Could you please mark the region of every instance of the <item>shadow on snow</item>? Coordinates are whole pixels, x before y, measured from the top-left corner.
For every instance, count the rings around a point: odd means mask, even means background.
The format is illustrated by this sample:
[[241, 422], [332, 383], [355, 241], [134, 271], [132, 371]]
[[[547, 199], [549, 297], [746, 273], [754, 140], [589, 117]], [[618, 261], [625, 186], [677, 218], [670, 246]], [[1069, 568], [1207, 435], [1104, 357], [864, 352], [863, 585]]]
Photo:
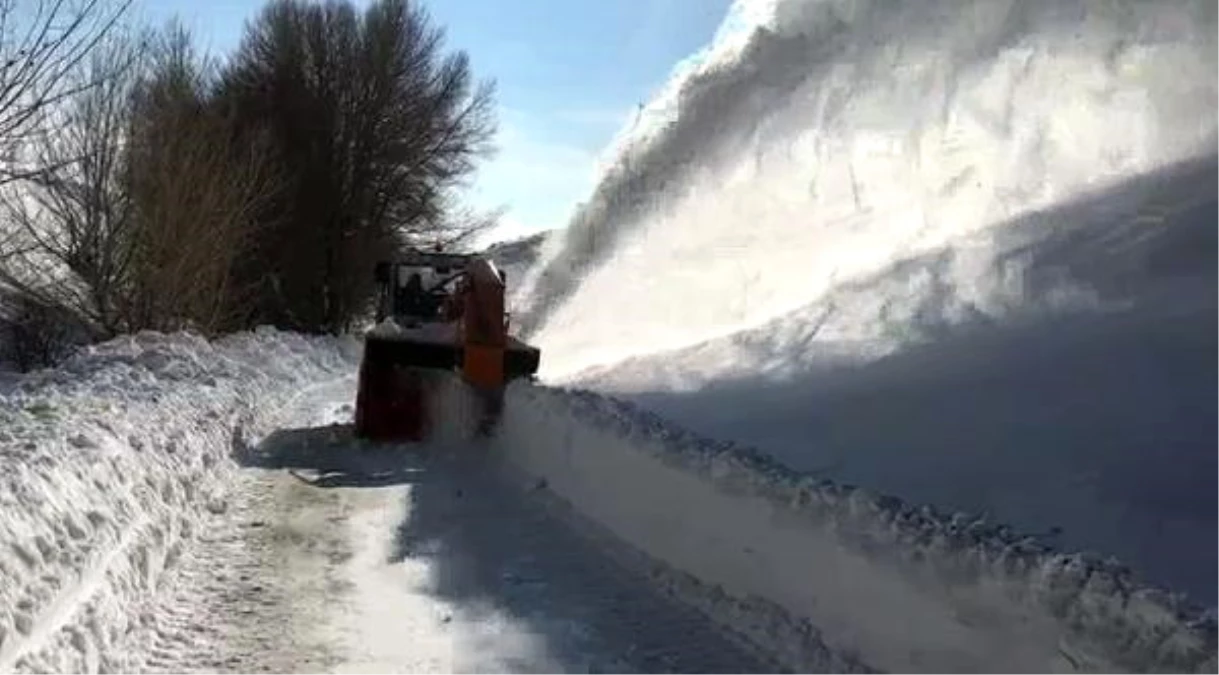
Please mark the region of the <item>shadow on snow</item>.
[[[1217, 423], [1216, 251], [1218, 247], [1215, 156], [1125, 182], [1101, 194], [1030, 215], [995, 230], [994, 275], [1013, 263], [1022, 269], [1023, 298], [1035, 304], [1065, 279], [1089, 290], [1109, 309], [1043, 312], [952, 324], [941, 310], [955, 301], [935, 294], [896, 327], [913, 338], [892, 355], [861, 365], [813, 365], [783, 381], [755, 374], [716, 381], [694, 392], [651, 391], [617, 394], [704, 434], [755, 446], [796, 469], [944, 508], [983, 512], [1026, 531], [1058, 531], [1061, 548], [1115, 555], [1145, 578], [1213, 606], [1216, 589]], [[901, 287], [913, 271], [944, 279], [933, 286], [948, 295], [954, 292], [951, 250], [907, 260], [843, 293], [868, 296]]]
[[455, 648], [458, 670], [485, 672], [755, 672], [777, 669], [731, 641], [703, 615], [661, 595], [646, 579], [619, 565], [594, 541], [575, 531], [540, 487], [521, 486], [507, 477], [483, 441], [459, 445], [372, 444], [353, 439], [351, 425], [277, 430], [256, 447], [237, 451], [238, 461], [247, 466], [290, 471], [304, 482], [321, 489], [409, 486], [407, 513], [395, 533], [391, 565], [411, 558], [426, 562], [431, 574], [425, 590], [451, 607], [461, 632]]
[[319, 488], [358, 487], [380, 487], [417, 482], [423, 470], [418, 457], [402, 445], [382, 445], [363, 443], [353, 438], [351, 424], [318, 427], [281, 429], [271, 433], [255, 447], [246, 449], [237, 448], [236, 458], [243, 466], [287, 470], [302, 481]]

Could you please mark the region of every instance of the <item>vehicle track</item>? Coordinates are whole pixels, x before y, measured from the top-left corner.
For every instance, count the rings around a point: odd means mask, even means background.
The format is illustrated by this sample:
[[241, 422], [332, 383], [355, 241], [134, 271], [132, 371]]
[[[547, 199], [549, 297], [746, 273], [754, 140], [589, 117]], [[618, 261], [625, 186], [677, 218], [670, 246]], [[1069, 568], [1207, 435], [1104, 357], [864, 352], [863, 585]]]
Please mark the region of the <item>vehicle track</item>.
[[150, 613], [148, 638], [139, 670], [150, 672], [406, 671], [415, 672], [757, 672], [776, 668], [696, 611], [667, 596], [604, 549], [607, 542], [579, 533], [542, 493], [532, 493], [501, 473], [477, 445], [373, 446], [353, 440], [349, 424], [354, 381], [346, 377], [302, 392], [284, 427], [245, 454], [228, 501], [190, 547]]
[[[777, 668], [710, 621], [705, 615], [667, 596], [636, 571], [622, 566], [601, 535], [577, 532], [563, 514], [556, 511], [550, 497], [539, 487], [533, 495], [514, 485], [478, 457], [419, 460], [423, 470], [412, 494], [411, 516], [398, 527], [396, 557], [427, 560], [434, 570], [431, 591], [459, 607], [457, 614], [475, 622], [479, 606], [490, 606], [543, 638], [545, 658], [527, 658], [510, 664], [510, 670], [601, 672], [769, 672]], [[472, 663], [478, 669], [498, 664]]]

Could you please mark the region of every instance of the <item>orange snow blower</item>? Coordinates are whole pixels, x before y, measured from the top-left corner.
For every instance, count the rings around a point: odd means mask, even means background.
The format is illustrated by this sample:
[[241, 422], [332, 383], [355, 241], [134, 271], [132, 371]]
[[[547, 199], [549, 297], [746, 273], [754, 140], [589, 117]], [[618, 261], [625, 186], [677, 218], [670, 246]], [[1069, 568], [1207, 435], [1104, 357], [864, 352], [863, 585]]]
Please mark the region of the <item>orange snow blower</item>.
[[480, 256], [411, 251], [396, 260], [379, 263], [376, 268], [377, 296], [376, 326], [366, 333], [355, 408], [355, 435], [362, 438], [387, 441], [424, 441], [432, 429], [432, 414], [442, 377], [458, 372], [481, 406], [476, 432], [489, 434], [501, 414], [503, 386], [511, 379], [534, 376], [540, 363], [540, 351], [509, 335], [508, 315], [505, 310], [505, 277], [490, 260]]

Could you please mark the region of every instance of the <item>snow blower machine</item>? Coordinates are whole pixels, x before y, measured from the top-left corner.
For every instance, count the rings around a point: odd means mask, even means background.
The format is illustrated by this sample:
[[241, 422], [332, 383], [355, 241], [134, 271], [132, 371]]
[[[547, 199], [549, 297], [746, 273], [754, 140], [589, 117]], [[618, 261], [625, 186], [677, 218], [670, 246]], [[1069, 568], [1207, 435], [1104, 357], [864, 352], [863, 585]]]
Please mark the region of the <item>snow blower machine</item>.
[[355, 436], [376, 441], [423, 441], [429, 437], [443, 377], [459, 376], [478, 404], [475, 433], [487, 436], [493, 429], [501, 414], [504, 386], [513, 379], [534, 377], [540, 362], [539, 350], [508, 334], [509, 323], [505, 305], [505, 275], [488, 259], [478, 255], [410, 251], [394, 260], [377, 263], [375, 274], [377, 293], [376, 325], [365, 335], [355, 411]]

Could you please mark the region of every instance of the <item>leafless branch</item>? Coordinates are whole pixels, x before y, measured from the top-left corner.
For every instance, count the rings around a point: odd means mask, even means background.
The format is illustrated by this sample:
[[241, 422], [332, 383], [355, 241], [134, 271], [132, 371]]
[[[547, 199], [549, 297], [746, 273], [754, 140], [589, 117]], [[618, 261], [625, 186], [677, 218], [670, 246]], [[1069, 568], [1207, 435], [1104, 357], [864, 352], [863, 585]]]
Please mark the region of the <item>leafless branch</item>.
[[44, 125], [59, 126], [54, 114], [60, 104], [103, 84], [103, 80], [79, 76], [86, 61], [116, 26], [133, 0], [4, 0], [0, 5], [0, 148], [6, 159], [0, 166], [0, 184], [20, 180], [41, 169], [37, 164], [21, 161], [27, 145], [45, 132]]

